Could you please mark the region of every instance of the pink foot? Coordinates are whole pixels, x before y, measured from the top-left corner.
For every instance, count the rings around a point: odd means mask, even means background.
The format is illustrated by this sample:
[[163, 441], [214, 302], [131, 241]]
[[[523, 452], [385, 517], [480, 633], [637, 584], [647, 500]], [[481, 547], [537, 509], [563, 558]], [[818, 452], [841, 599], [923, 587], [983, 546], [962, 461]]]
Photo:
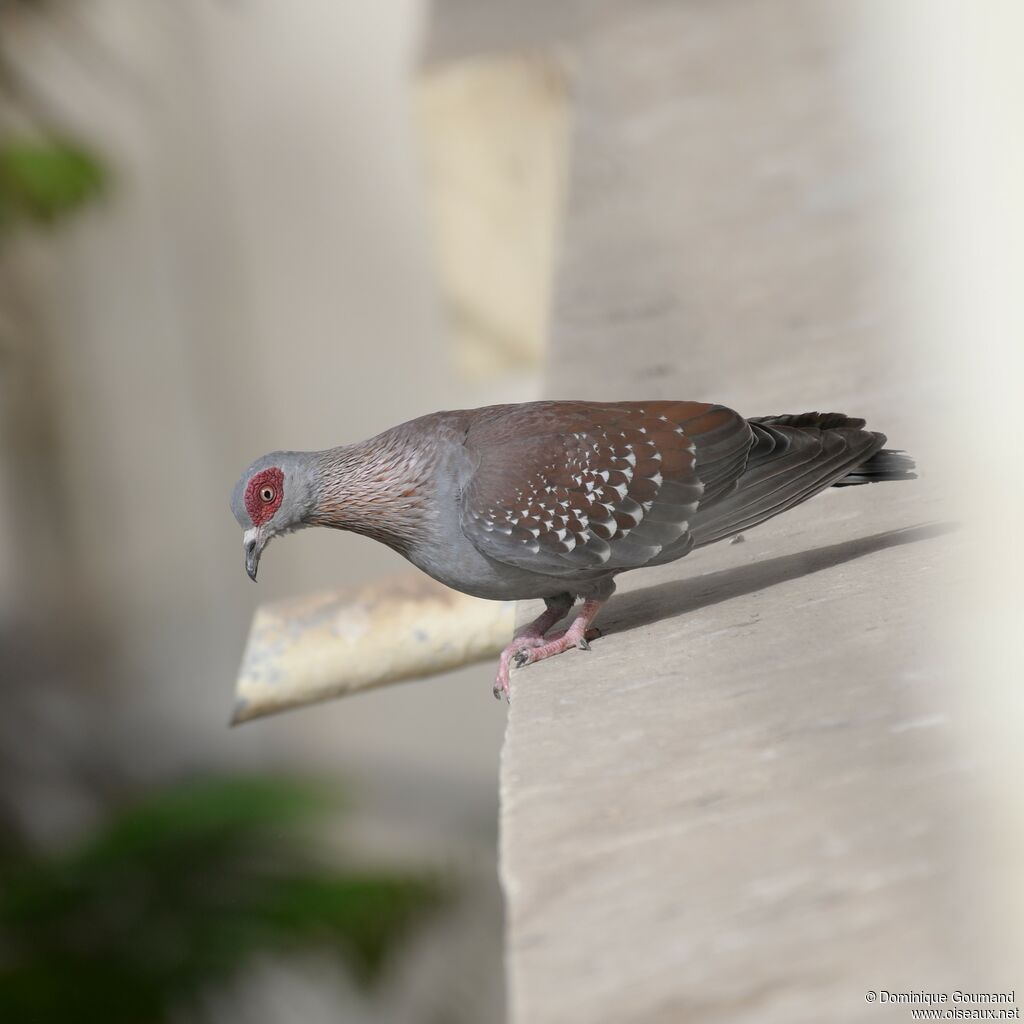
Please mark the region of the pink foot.
[[496, 699], [509, 701], [510, 663], [520, 668], [534, 660], [540, 660], [573, 646], [586, 650], [590, 650], [589, 641], [599, 638], [602, 634], [600, 629], [593, 627], [587, 629], [582, 639], [556, 651], [536, 657], [528, 657], [535, 651], [553, 646], [561, 642], [569, 631], [555, 634], [550, 640], [534, 635], [523, 635], [515, 639], [501, 652], [496, 680], [493, 689], [493, 693]]
[[589, 640], [601, 635], [600, 630], [591, 628], [590, 624], [603, 604], [603, 600], [587, 599], [568, 629], [545, 640], [541, 630], [533, 629], [526, 631], [502, 652], [494, 692], [495, 698], [509, 700], [509, 661], [518, 668], [553, 656], [575, 647], [582, 650], [590, 650]]
[[539, 647], [545, 643], [544, 637], [530, 634], [526, 634], [516, 638], [508, 645], [501, 652], [496, 680], [493, 689], [494, 697], [499, 700], [504, 699], [507, 703], [510, 699], [509, 688], [509, 666], [514, 656], [523, 651], [532, 647]]
[[567, 594], [560, 598], [556, 597], [546, 601], [546, 610], [537, 619], [525, 626], [500, 655], [498, 672], [493, 689], [494, 698], [509, 700], [509, 663], [514, 655], [525, 648], [543, 645], [546, 632], [568, 611], [572, 604], [571, 596]]
[[567, 630], [555, 634], [546, 642], [518, 650], [512, 660], [516, 668], [521, 668], [538, 661], [543, 660], [574, 648], [585, 651], [591, 650], [590, 640], [595, 639], [601, 635], [600, 630], [595, 628], [587, 629], [577, 629], [575, 623]]

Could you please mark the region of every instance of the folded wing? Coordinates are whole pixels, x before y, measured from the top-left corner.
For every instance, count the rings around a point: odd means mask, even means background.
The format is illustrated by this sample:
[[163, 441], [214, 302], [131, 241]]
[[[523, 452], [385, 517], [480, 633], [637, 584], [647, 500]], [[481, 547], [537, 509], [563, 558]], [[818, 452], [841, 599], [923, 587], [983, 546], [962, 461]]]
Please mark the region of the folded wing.
[[533, 571], [566, 576], [624, 570], [680, 557], [695, 544], [691, 527], [701, 503], [728, 495], [741, 475], [755, 435], [743, 417], [726, 407], [687, 402], [614, 403], [544, 402], [524, 406], [496, 407], [475, 419], [464, 442], [477, 467], [462, 496], [462, 527], [478, 549], [492, 558]]

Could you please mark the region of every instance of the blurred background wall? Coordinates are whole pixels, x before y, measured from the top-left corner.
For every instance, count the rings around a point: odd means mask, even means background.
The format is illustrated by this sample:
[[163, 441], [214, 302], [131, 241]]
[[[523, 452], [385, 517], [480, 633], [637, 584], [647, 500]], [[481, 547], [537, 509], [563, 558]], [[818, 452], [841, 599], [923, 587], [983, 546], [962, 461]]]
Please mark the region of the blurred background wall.
[[[310, 531], [270, 555], [257, 588], [244, 575], [239, 532], [227, 505], [234, 480], [255, 456], [276, 448], [320, 448], [359, 439], [433, 409], [533, 397], [539, 389], [544, 311], [564, 146], [564, 96], [557, 67], [533, 57], [464, 66], [419, 60], [425, 8], [412, 0], [383, 4], [99, 0], [72, 4], [54, 1], [0, 7], [5, 97], [3, 125], [16, 137], [42, 129], [82, 142], [102, 168], [103, 188], [61, 223], [20, 225], [2, 237], [3, 444], [0, 483], [0, 609], [11, 677], [3, 757], [9, 769], [5, 798], [21, 830], [42, 844], [59, 843], [96, 823], [112, 795], [200, 771], [272, 770], [342, 775], [357, 796], [351, 835], [376, 858], [451, 866], [469, 891], [432, 956], [432, 994], [400, 1020], [426, 1020], [432, 999], [453, 1020], [497, 1019], [501, 1012], [500, 913], [494, 866], [497, 756], [504, 718], [492, 701], [487, 667], [228, 733], [232, 683], [253, 607], [276, 597], [409, 570], [394, 553], [362, 539]], [[525, 141], [542, 160], [516, 157]]]

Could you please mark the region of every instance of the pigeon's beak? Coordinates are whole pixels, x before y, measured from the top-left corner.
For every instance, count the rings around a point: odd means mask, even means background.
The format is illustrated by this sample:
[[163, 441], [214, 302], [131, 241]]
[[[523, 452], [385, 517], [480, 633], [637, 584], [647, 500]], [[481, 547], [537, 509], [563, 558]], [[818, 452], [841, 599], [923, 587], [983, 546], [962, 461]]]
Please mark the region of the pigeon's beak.
[[265, 544], [264, 534], [258, 528], [246, 530], [243, 538], [245, 557], [246, 572], [253, 581], [257, 581], [257, 573], [261, 553]]

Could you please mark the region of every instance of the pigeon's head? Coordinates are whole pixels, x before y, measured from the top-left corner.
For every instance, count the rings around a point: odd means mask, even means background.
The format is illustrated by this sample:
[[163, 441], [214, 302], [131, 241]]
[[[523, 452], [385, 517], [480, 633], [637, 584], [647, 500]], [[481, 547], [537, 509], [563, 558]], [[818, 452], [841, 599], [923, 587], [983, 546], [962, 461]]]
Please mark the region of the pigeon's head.
[[308, 517], [315, 504], [317, 473], [311, 453], [295, 452], [275, 452], [264, 456], [252, 464], [236, 483], [232, 497], [232, 510], [243, 531], [246, 571], [255, 582], [261, 553], [272, 538], [308, 525]]

